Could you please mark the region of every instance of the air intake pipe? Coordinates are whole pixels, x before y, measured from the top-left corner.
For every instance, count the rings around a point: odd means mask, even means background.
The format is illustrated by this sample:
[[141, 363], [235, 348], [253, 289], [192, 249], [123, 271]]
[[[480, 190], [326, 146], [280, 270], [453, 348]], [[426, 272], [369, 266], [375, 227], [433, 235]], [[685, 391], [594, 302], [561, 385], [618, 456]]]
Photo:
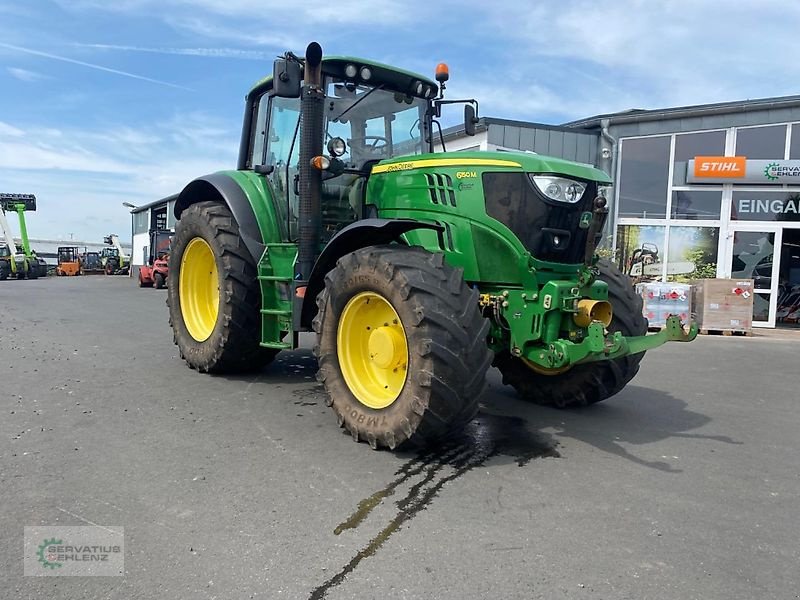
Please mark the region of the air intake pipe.
[[304, 79], [301, 94], [301, 110], [299, 164], [299, 242], [295, 278], [301, 281], [307, 281], [318, 254], [321, 234], [321, 171], [312, 167], [311, 159], [323, 153], [323, 115], [325, 94], [322, 85], [321, 63], [322, 59], [322, 48], [317, 42], [313, 42], [306, 48], [304, 68]]

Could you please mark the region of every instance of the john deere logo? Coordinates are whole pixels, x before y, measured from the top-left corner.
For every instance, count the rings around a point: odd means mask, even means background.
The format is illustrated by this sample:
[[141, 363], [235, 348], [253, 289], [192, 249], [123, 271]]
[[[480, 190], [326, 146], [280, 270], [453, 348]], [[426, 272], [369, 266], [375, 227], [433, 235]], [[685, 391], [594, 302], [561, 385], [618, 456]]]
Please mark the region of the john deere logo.
[[779, 163], [773, 162], [768, 164], [764, 168], [764, 175], [767, 179], [771, 181], [775, 181], [780, 178], [775, 174], [775, 170], [779, 165]]
[[37, 547], [37, 560], [42, 564], [43, 568], [57, 569], [63, 566], [61, 562], [57, 562], [58, 556], [56, 552], [56, 546], [62, 545], [63, 541], [54, 538], [47, 540], [46, 538], [43, 543]]

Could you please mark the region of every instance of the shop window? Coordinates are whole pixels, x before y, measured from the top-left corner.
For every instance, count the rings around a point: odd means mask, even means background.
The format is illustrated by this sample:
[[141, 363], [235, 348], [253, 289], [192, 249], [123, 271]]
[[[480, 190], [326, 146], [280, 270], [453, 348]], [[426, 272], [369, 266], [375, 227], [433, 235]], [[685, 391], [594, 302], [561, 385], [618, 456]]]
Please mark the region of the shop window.
[[717, 274], [717, 263], [719, 228], [715, 227], [686, 227], [670, 227], [669, 232], [670, 236], [667, 257], [667, 280], [686, 283], [694, 279], [707, 278], [715, 278]]
[[149, 211], [144, 211], [134, 213], [133, 218], [133, 234], [147, 233], [149, 228], [148, 226], [149, 222]]
[[619, 269], [637, 281], [661, 281], [662, 277], [665, 243], [666, 228], [662, 226], [620, 225], [617, 229], [617, 262]]
[[173, 200], [168, 203], [167, 208], [167, 222], [166, 220], [167, 229], [174, 229], [176, 224], [176, 220], [174, 215], [175, 201]]
[[676, 136], [674, 157], [673, 180], [674, 185], [686, 185], [687, 162], [697, 156], [723, 156], [725, 151], [726, 131], [713, 131], [688, 134], [681, 134]]
[[746, 128], [737, 129], [736, 156], [744, 156], [750, 159], [783, 159], [785, 152], [786, 125]]
[[722, 195], [721, 191], [694, 191], [674, 191], [672, 194], [671, 217], [675, 219], [708, 220], [720, 219], [721, 209], [721, 203]]
[[792, 125], [790, 145], [790, 152], [789, 159], [800, 159], [800, 123], [796, 123]]
[[800, 191], [793, 190], [791, 191], [734, 191], [731, 209], [731, 219], [743, 221], [800, 221]]
[[660, 137], [622, 140], [619, 192], [619, 217], [666, 218], [666, 212], [670, 150], [670, 137]]

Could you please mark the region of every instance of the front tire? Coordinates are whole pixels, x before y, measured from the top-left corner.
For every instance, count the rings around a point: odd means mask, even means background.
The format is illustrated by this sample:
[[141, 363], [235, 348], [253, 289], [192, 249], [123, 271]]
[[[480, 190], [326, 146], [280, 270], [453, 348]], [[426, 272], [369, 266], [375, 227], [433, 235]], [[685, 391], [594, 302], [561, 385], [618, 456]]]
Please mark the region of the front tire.
[[421, 447], [462, 428], [476, 414], [491, 356], [486, 344], [489, 322], [481, 316], [478, 305], [478, 292], [464, 284], [461, 270], [445, 265], [442, 254], [432, 254], [420, 248], [393, 245], [367, 247], [344, 256], [326, 277], [324, 291], [316, 298], [319, 311], [314, 321], [317, 341], [314, 351], [319, 360], [319, 377], [328, 392], [328, 401], [340, 423], [356, 441], [367, 441], [373, 448], [386, 447], [393, 449], [407, 442]]
[[156, 272], [153, 277], [154, 281], [154, 287], [157, 289], [163, 289], [165, 286], [165, 279], [162, 273]]
[[[637, 374], [644, 352], [615, 359], [577, 365], [562, 373], [550, 375], [536, 372], [521, 360], [504, 351], [495, 355], [494, 364], [502, 373], [503, 383], [514, 387], [522, 399], [541, 405], [563, 408], [589, 405], [606, 399], [618, 393]], [[602, 260], [598, 264], [600, 271], [599, 279], [608, 283], [609, 299], [613, 309], [613, 317], [608, 330], [612, 332], [620, 331], [624, 336], [639, 336], [647, 334], [647, 322], [642, 313], [642, 299], [636, 295], [629, 278], [608, 261]]]
[[255, 261], [241, 239], [238, 224], [227, 206], [219, 202], [205, 201], [191, 205], [184, 210], [177, 225], [170, 260], [170, 275], [167, 279], [170, 321], [181, 356], [191, 368], [210, 373], [235, 373], [256, 370], [273, 360], [278, 351], [260, 347], [261, 321], [261, 296]]

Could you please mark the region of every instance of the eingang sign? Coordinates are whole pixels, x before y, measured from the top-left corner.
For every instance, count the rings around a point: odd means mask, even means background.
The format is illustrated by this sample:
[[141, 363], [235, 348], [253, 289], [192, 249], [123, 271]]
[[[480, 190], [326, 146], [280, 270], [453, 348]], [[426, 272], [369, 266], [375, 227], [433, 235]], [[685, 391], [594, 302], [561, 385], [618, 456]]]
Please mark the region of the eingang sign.
[[761, 221], [800, 221], [800, 193], [789, 191], [782, 192], [770, 191], [747, 192], [743, 191], [733, 191], [731, 214], [732, 220]]
[[774, 184], [778, 185], [787, 184], [793, 184], [800, 185], [800, 160], [784, 160], [780, 159], [770, 160], [749, 160], [741, 156], [730, 157], [718, 156], [698, 156], [688, 161], [686, 183], [699, 183]]

